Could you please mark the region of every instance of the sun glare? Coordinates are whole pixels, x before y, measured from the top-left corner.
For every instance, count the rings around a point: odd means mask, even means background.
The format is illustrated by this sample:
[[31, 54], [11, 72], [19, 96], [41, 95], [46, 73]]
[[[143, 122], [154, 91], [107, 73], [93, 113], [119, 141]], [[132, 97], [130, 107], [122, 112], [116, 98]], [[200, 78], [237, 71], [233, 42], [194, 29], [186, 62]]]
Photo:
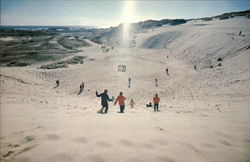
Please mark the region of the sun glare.
[[125, 3], [124, 8], [122, 21], [124, 26], [123, 27], [123, 40], [124, 46], [129, 39], [129, 35], [130, 29], [129, 23], [133, 22], [134, 16], [134, 8], [135, 6], [134, 1], [130, 0], [126, 0]]
[[126, 0], [125, 2], [123, 14], [123, 23], [128, 23], [132, 22], [134, 17], [133, 18], [134, 14], [134, 10], [135, 4], [134, 6], [134, 1], [130, 0]]

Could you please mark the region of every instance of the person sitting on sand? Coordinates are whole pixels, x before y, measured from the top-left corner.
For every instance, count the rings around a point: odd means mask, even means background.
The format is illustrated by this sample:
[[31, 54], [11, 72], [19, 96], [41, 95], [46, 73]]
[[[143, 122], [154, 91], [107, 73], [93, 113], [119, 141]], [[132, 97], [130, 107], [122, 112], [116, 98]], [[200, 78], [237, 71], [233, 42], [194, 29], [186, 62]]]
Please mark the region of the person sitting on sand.
[[133, 99], [131, 99], [130, 104], [131, 108], [133, 108], [135, 103]]
[[153, 98], [154, 106], [154, 111], [159, 111], [159, 110], [158, 107], [159, 109], [159, 105], [160, 97], [159, 99], [158, 94], [155, 94], [155, 97]]
[[98, 94], [97, 90], [96, 92], [96, 96], [99, 97], [101, 97], [101, 102], [102, 108], [97, 112], [102, 113], [103, 113], [103, 109], [105, 108], [105, 113], [109, 112], [108, 111], [109, 105], [108, 106], [108, 101], [113, 101], [113, 99], [110, 99], [107, 93], [108, 91], [106, 88], [102, 94]]
[[55, 88], [59, 87], [60, 83], [59, 80], [56, 80], [56, 86], [53, 88]]
[[152, 103], [151, 102], [148, 104], [146, 104], [146, 107], [152, 107]]
[[122, 92], [120, 92], [120, 94], [117, 98], [114, 104], [115, 106], [118, 100], [120, 108], [120, 113], [124, 113], [125, 106], [125, 102], [124, 102], [126, 99], [126, 97], [124, 97]]

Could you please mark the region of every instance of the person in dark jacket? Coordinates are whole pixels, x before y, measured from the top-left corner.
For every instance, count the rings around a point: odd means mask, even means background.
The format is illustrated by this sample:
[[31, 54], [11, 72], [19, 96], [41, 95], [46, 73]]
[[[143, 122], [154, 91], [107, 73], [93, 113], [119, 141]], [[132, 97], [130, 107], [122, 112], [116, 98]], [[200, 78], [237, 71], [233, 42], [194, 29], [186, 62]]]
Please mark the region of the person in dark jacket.
[[97, 112], [102, 113], [103, 113], [103, 109], [105, 108], [105, 113], [109, 112], [108, 111], [109, 106], [108, 105], [108, 101], [113, 101], [113, 99], [110, 99], [107, 93], [108, 91], [106, 88], [103, 93], [99, 94], [98, 93], [96, 90], [96, 95], [97, 97], [101, 97], [101, 101], [102, 109], [101, 107], [100, 111]]

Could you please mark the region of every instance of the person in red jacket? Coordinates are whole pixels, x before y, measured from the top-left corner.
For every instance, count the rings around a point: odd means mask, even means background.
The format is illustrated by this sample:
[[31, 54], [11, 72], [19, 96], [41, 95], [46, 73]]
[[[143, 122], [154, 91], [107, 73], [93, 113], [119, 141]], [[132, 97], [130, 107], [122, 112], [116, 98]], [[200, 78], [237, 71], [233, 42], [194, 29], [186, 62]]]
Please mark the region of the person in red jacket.
[[155, 94], [155, 97], [153, 98], [154, 106], [154, 111], [159, 111], [159, 110], [158, 107], [159, 109], [159, 105], [160, 97], [159, 99], [158, 94]]
[[121, 91], [120, 94], [117, 98], [114, 104], [115, 106], [118, 100], [120, 108], [120, 113], [123, 113], [125, 108], [125, 102], [123, 102], [127, 99], [123, 96], [123, 94]]

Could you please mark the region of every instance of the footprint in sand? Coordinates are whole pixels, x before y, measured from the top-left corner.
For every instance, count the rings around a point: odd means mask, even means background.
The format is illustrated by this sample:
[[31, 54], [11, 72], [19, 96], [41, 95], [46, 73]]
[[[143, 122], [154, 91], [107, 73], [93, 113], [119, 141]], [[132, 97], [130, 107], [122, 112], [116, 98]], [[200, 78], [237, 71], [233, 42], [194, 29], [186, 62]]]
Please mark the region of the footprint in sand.
[[168, 157], [164, 156], [157, 156], [156, 158], [155, 156], [155, 161], [160, 162], [174, 162], [174, 160]]
[[245, 139], [243, 140], [245, 144], [246, 143], [250, 144], [250, 139]]
[[108, 148], [112, 147], [112, 145], [104, 141], [100, 141], [96, 142], [97, 145], [103, 147]]
[[193, 145], [189, 143], [182, 142], [182, 144], [188, 148], [188, 149], [192, 150], [197, 153], [203, 156], [204, 156], [204, 154], [201, 149], [200, 149]]
[[48, 134], [47, 137], [49, 140], [59, 140], [60, 138], [58, 135], [54, 134]]
[[87, 143], [89, 141], [84, 137], [77, 137], [72, 140], [78, 143]]
[[84, 161], [89, 162], [107, 162], [102, 156], [95, 154], [97, 155], [91, 155], [87, 157], [85, 158], [87, 159], [82, 159], [83, 162], [86, 162]]
[[153, 144], [147, 143], [143, 143], [140, 145], [144, 148], [149, 149], [153, 149], [155, 146]]
[[73, 157], [70, 155], [64, 152], [60, 152], [62, 153], [58, 153], [51, 156], [48, 160], [49, 161], [56, 161], [61, 162], [59, 161], [63, 162], [62, 161], [68, 162], [66, 161], [74, 161]]
[[126, 162], [145, 162], [145, 160], [142, 160], [136, 157], [133, 157], [128, 159], [127, 158]]
[[129, 147], [134, 147], [135, 145], [135, 144], [125, 139], [122, 139], [118, 142], [124, 146]]
[[201, 145], [206, 147], [209, 148], [213, 148], [211, 149], [216, 148], [216, 146], [212, 144], [207, 143], [202, 143]]
[[232, 144], [227, 141], [223, 140], [220, 141], [223, 145], [228, 146], [232, 146]]
[[166, 139], [162, 138], [157, 138], [157, 137], [154, 139], [149, 140], [152, 141], [149, 143], [155, 143], [153, 144], [165, 146], [169, 144], [168, 143]]

